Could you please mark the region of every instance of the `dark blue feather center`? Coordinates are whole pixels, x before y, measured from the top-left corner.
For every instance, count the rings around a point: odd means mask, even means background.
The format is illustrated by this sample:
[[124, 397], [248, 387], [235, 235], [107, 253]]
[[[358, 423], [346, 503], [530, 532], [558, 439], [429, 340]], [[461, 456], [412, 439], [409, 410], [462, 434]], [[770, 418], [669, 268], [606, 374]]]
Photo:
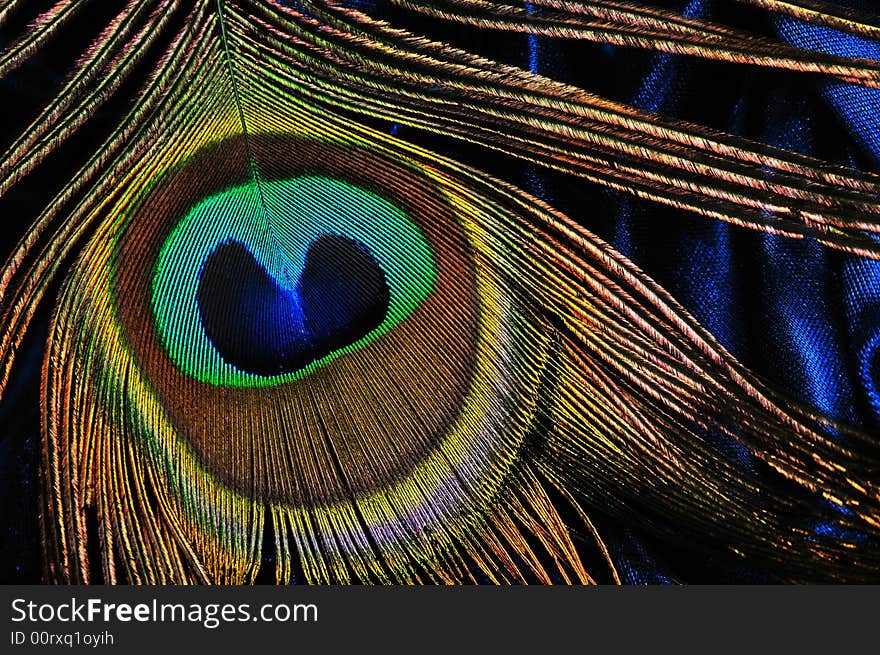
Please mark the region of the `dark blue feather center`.
[[321, 358], [362, 338], [382, 323], [389, 307], [389, 290], [384, 273], [364, 246], [353, 240], [335, 235], [322, 235], [310, 245], [302, 272], [293, 288], [285, 289], [259, 264], [250, 251], [237, 241], [228, 241], [217, 247], [206, 260], [199, 282], [197, 299], [202, 323], [209, 338], [226, 361], [242, 370], [259, 375], [271, 375], [294, 372]]

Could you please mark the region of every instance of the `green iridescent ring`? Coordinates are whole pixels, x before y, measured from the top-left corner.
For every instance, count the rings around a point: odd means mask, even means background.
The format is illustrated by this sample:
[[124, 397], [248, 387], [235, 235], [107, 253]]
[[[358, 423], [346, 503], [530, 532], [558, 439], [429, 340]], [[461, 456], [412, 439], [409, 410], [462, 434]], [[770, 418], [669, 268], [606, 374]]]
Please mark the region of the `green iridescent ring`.
[[[200, 381], [222, 386], [245, 387], [273, 386], [295, 380], [343, 354], [364, 347], [406, 319], [433, 290], [438, 270], [429, 244], [417, 225], [400, 208], [371, 192], [347, 182], [321, 175], [305, 175], [291, 178], [261, 182], [259, 189], [252, 183], [229, 188], [196, 204], [171, 232], [160, 249], [152, 282], [152, 305], [159, 337], [170, 357], [183, 372]], [[296, 371], [274, 375], [260, 375], [240, 369], [224, 360], [202, 326], [197, 300], [197, 287], [204, 262], [219, 245], [232, 239], [242, 244], [281, 288], [292, 289], [296, 284], [310, 246], [321, 235], [335, 235], [352, 239], [366, 246], [384, 273], [389, 289], [389, 306], [385, 319], [365, 336], [324, 356]]]

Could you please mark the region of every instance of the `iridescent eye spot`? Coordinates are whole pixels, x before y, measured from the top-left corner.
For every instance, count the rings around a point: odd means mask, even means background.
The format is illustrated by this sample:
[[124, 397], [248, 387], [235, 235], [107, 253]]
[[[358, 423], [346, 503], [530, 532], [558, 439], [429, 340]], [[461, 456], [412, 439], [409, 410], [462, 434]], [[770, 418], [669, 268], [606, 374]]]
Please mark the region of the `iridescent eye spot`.
[[342, 354], [362, 348], [407, 318], [433, 290], [437, 269], [430, 246], [418, 226], [398, 207], [363, 188], [326, 176], [307, 175], [262, 183], [259, 191], [252, 183], [229, 188], [196, 204], [173, 229], [159, 251], [152, 283], [152, 306], [160, 341], [177, 367], [198, 380], [221, 386], [267, 386], [294, 380]]
[[355, 342], [380, 325], [386, 316], [389, 304], [389, 292], [384, 274], [366, 248], [352, 240], [334, 235], [321, 235], [313, 242], [307, 252], [303, 270], [294, 288], [284, 288], [264, 270], [243, 244], [233, 241], [222, 244], [210, 255], [201, 274], [197, 295], [201, 321], [209, 338], [224, 359], [245, 371], [261, 375], [269, 375], [293, 372], [340, 348]]

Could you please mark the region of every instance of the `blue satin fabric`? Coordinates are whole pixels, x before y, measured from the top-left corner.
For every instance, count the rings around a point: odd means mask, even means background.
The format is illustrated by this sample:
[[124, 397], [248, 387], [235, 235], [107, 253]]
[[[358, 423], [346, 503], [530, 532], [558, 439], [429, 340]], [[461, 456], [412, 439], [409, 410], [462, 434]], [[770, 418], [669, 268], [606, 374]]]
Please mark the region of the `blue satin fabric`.
[[[851, 351], [854, 358], [857, 384], [869, 405], [874, 422], [880, 417], [880, 377], [878, 367], [878, 354], [880, 347], [880, 262], [850, 257], [843, 265], [842, 276], [844, 291], [842, 299]], [[834, 81], [822, 81], [819, 86], [819, 91], [869, 161], [872, 169], [880, 169], [880, 91]], [[880, 43], [869, 41], [819, 26], [810, 25], [787, 17], [780, 17], [773, 21], [779, 35], [791, 44], [832, 54], [853, 56], [880, 60]]]
[[[734, 226], [660, 208], [622, 193], [606, 192], [604, 237], [669, 290], [729, 351], [790, 395], [830, 417], [870, 430], [877, 427], [880, 411], [880, 262], [832, 253], [815, 242], [754, 233]], [[740, 80], [743, 93], [725, 109], [712, 105], [707, 122], [728, 132], [851, 167], [877, 171], [880, 165], [880, 91], [806, 75], [768, 75], [771, 80], [754, 81], [765, 74], [749, 70]], [[644, 110], [699, 120], [702, 105], [711, 106], [717, 89], [700, 69], [712, 66], [679, 56], [656, 52], [642, 71], [632, 93], [618, 97]], [[632, 584], [655, 584], [674, 579], [635, 526], [602, 525], [622, 580]], [[791, 18], [766, 16], [765, 23], [746, 26], [773, 31], [790, 44], [833, 54], [880, 59], [880, 45]], [[773, 581], [772, 572], [743, 569], [719, 557], [707, 556], [701, 573], [710, 581]], [[753, 459], [744, 448], [715, 434], [705, 437], [748, 476], [755, 475]], [[556, 47], [552, 39], [530, 36], [527, 51], [527, 68], [553, 76], [554, 66], [541, 67], [542, 59]], [[811, 517], [791, 517], [812, 530], [816, 540], [842, 538], [864, 539], [862, 535], [840, 535], [829, 521]], [[703, 0], [676, 3], [685, 16], [714, 19], [719, 3]], [[633, 55], [607, 46], [602, 52], [626, 66]], [[825, 503], [816, 513], [845, 511]], [[529, 189], [540, 195], [545, 185], [538, 179]], [[603, 65], [609, 75], [619, 74], [607, 60]]]

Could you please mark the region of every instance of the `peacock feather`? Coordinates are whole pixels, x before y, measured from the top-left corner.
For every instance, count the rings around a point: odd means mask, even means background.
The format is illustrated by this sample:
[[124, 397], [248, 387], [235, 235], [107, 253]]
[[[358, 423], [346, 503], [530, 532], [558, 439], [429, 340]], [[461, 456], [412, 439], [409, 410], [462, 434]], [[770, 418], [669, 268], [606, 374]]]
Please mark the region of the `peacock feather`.
[[[0, 76], [11, 85], [33, 77], [44, 59], [75, 49], [62, 79], [13, 107], [3, 136], [0, 199], [13, 243], [0, 283], [0, 394], [13, 395], [27, 341], [46, 314], [39, 392], [40, 512], [45, 580], [54, 582], [251, 583], [267, 568], [277, 583], [597, 582], [625, 579], [603, 524], [633, 525], [662, 544], [694, 539], [787, 580], [876, 580], [879, 571], [880, 491], [876, 435], [871, 426], [810, 403], [747, 365], [667, 290], [583, 221], [573, 219], [537, 188], [488, 165], [495, 158], [566, 181], [571, 188], [599, 188], [689, 220], [821, 249], [824, 256], [871, 264], [880, 257], [880, 177], [856, 163], [840, 164], [595, 92], [535, 67], [463, 48], [453, 36], [468, 31], [537, 43], [636, 49], [866, 93], [880, 89], [880, 60], [750, 31], [667, 6], [620, 0], [505, 2], [474, 0], [347, 2], [340, 0], [145, 0], [116, 3], [6, 0], [0, 7]], [[744, 10], [866, 42], [880, 38], [877, 16], [813, 0], [740, 0]], [[756, 474], [716, 446], [719, 441], [741, 449]]]

